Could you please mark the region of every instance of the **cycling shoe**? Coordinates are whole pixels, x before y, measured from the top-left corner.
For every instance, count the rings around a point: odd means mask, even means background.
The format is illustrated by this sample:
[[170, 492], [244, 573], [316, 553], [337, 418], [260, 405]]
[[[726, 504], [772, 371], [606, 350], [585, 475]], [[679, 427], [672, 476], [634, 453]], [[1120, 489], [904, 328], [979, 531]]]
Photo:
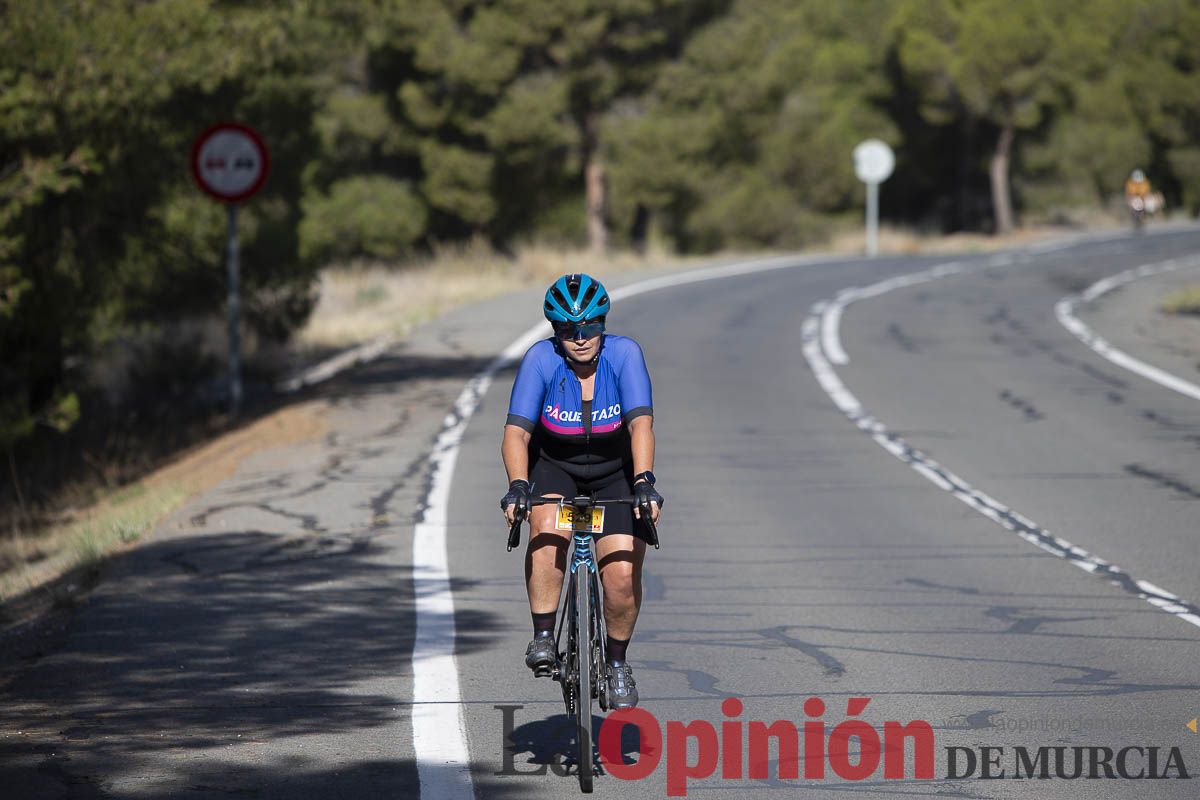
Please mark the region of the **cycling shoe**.
[[529, 644], [526, 651], [525, 662], [528, 667], [533, 670], [536, 676], [549, 676], [556, 660], [555, 641], [552, 636], [540, 636], [533, 639]]
[[631, 667], [627, 664], [610, 664], [608, 668], [607, 705], [611, 709], [631, 708], [637, 706], [639, 698]]

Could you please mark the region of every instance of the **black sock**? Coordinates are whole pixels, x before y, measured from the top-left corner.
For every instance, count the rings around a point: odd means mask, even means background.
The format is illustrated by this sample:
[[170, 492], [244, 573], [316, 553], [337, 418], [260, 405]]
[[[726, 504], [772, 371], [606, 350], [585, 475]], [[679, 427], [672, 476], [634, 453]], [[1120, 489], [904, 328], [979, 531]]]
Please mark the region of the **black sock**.
[[548, 636], [553, 635], [556, 616], [556, 612], [549, 612], [545, 613], [531, 613], [535, 637]]
[[615, 639], [610, 635], [606, 635], [606, 642], [609, 663], [623, 663], [626, 659], [627, 648], [631, 639]]

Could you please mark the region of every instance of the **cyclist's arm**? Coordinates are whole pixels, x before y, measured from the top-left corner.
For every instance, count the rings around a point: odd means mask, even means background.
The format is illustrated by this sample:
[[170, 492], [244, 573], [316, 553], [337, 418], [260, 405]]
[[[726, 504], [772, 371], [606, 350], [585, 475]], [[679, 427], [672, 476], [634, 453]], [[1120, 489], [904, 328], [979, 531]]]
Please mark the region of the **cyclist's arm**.
[[651, 383], [643, 353], [639, 345], [631, 339], [623, 339], [621, 355], [618, 367], [619, 390], [623, 416], [630, 435], [634, 474], [653, 470], [655, 451], [655, 440], [653, 430], [653, 404]]
[[523, 428], [513, 424], [506, 424], [504, 427], [501, 452], [505, 468], [510, 482], [517, 479], [529, 481], [529, 455], [528, 450], [531, 437], [531, 433]]
[[647, 471], [653, 471], [655, 452], [655, 439], [653, 431], [653, 415], [645, 414], [632, 419], [629, 423], [634, 475]]
[[512, 390], [506, 423], [503, 430], [501, 453], [509, 481], [529, 479], [529, 445], [536, 423], [545, 389], [545, 376], [541, 364], [547, 344], [543, 341], [535, 344], [528, 350], [522, 360]]

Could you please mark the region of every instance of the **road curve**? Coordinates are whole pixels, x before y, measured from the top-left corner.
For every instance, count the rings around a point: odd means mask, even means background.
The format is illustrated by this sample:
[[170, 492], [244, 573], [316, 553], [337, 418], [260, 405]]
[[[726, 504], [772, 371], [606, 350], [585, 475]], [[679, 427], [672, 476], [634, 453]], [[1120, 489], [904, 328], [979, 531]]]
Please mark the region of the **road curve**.
[[[723, 698], [739, 697], [744, 721], [805, 720], [804, 700], [823, 698], [830, 727], [845, 718], [847, 697], [871, 697], [865, 720], [930, 720], [940, 749], [935, 780], [757, 781], [711, 777], [691, 785], [705, 796], [743, 797], [756, 789], [835, 797], [848, 791], [983, 797], [1129, 797], [1127, 780], [998, 781], [945, 779], [945, 746], [1150, 746], [1181, 746], [1200, 765], [1192, 733], [1199, 630], [1107, 579], [1074, 568], [967, 506], [873, 443], [840, 412], [803, 358], [803, 324], [811, 306], [843, 292], [954, 261], [966, 268], [920, 284], [902, 285], [847, 306], [837, 327], [848, 360], [837, 372], [865, 410], [903, 440], [1024, 517], [1133, 576], [1189, 600], [1200, 599], [1195, 563], [1200, 490], [1186, 482], [1195, 471], [1200, 405], [1106, 362], [1060, 326], [1053, 311], [1057, 300], [1123, 268], [1194, 253], [1200, 237], [1188, 233], [1098, 242], [1000, 257], [860, 261], [761, 273], [628, 298], [614, 312], [611, 327], [644, 343], [655, 384], [659, 475], [669, 503], [661, 551], [649, 554], [646, 602], [631, 652], [645, 706], [661, 720], [721, 722]], [[489, 546], [473, 532], [495, 526], [496, 440], [510, 382], [498, 380], [468, 427], [454, 482], [456, 494], [485, 499], [450, 514], [450, 574], [471, 577], [471, 585], [456, 592], [457, 607], [467, 615], [490, 610], [504, 619], [493, 646], [461, 653], [458, 661], [475, 789], [481, 797], [557, 797], [572, 785], [548, 769], [568, 749], [554, 685], [523, 675], [518, 659], [528, 635], [519, 559]], [[667, 790], [665, 764], [643, 781], [599, 780], [596, 793], [661, 798]], [[1186, 780], [1138, 784], [1138, 796], [1191, 797]], [[505, 714], [513, 728], [506, 754]]]
[[[662, 280], [653, 291], [619, 296], [609, 327], [642, 342], [654, 381], [660, 486], [667, 499], [660, 550], [648, 556], [644, 609], [630, 652], [645, 709], [662, 722], [823, 721], [830, 731], [852, 714], [879, 730], [885, 721], [928, 720], [937, 743], [933, 776], [890, 781], [880, 769], [850, 781], [827, 766], [825, 777], [766, 781], [716, 774], [687, 782], [688, 795], [842, 797], [848, 792], [964, 797], [1192, 797], [1186, 780], [988, 780], [948, 777], [946, 747], [1005, 747], [1007, 769], [1016, 746], [1161, 747], [1200, 772], [1200, 737], [1183, 726], [1197, 715], [1199, 629], [1108, 575], [1090, 574], [997, 522], [879, 444], [900, 442], [1044, 531], [1188, 603], [1200, 602], [1198, 554], [1200, 404], [1104, 359], [1058, 322], [1054, 304], [1123, 269], [1197, 253], [1200, 233], [1187, 230], [1056, 243], [997, 256], [778, 261], [685, 283], [668, 274], [611, 281]], [[210, 494], [197, 499], [121, 562], [49, 653], [1, 688], [0, 777], [11, 796], [40, 798], [411, 797], [550, 798], [577, 794], [573, 776], [558, 774], [568, 743], [556, 685], [530, 677], [521, 662], [529, 627], [519, 553], [506, 554], [496, 501], [504, 486], [497, 446], [513, 372], [494, 359], [537, 319], [538, 291], [449, 314], [376, 362], [321, 387], [331, 434], [320, 441], [260, 454]], [[669, 752], [644, 780], [598, 777], [596, 795], [661, 798], [667, 791]], [[883, 442], [849, 420], [814, 367], [814, 354], [828, 361], [841, 385], [888, 434]], [[1106, 314], [1078, 313], [1101, 336], [1153, 362]], [[851, 297], [844, 292], [939, 268], [941, 277]], [[463, 386], [489, 368], [496, 374], [463, 408]], [[421, 542], [441, 535], [441, 558]]]

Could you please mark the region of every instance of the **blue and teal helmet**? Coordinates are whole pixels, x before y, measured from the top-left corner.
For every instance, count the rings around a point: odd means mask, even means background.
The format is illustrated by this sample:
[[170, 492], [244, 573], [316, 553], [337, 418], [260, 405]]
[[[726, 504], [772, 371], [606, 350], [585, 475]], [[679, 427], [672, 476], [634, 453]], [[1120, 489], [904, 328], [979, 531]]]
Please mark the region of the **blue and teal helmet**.
[[568, 274], [557, 279], [546, 292], [544, 303], [544, 314], [551, 323], [560, 322], [581, 322], [606, 315], [611, 307], [608, 292], [600, 282], [585, 274]]

